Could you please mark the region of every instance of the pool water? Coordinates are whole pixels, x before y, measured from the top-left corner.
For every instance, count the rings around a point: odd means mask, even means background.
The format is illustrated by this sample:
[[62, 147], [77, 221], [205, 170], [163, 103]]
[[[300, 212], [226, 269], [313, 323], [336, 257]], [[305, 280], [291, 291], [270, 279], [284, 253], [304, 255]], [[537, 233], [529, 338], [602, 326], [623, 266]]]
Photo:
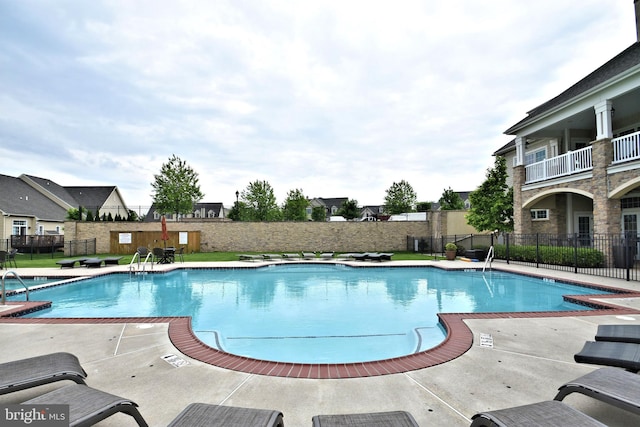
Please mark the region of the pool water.
[[5, 279], [5, 287], [6, 291], [24, 291], [26, 285], [30, 289], [36, 286], [46, 285], [48, 284], [65, 280], [64, 278], [58, 278], [36, 277], [33, 278], [21, 277], [21, 279], [25, 286], [17, 279], [13, 276], [7, 276]]
[[568, 284], [506, 273], [465, 271], [447, 272], [432, 268], [354, 268], [342, 265], [273, 265], [267, 268], [249, 269], [181, 270], [163, 274], [132, 275], [114, 274], [31, 292], [31, 300], [52, 300], [52, 308], [33, 313], [28, 317], [132, 317], [192, 316], [192, 328], [200, 340], [212, 347], [234, 354], [264, 360], [306, 363], [342, 363], [371, 361], [406, 355], [434, 347], [444, 340], [446, 334], [438, 322], [437, 313], [456, 312], [500, 312], [589, 310], [583, 306], [564, 302], [563, 295], [602, 294], [607, 292]]

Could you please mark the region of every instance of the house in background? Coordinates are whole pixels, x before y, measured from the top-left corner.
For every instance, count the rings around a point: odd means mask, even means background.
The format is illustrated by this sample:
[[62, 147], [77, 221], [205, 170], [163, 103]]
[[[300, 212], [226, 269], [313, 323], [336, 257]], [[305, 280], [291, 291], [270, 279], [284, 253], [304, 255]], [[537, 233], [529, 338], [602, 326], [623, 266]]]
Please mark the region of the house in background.
[[312, 214], [313, 208], [320, 206], [325, 209], [325, 215], [328, 220], [331, 216], [335, 216], [338, 210], [342, 207], [343, 203], [347, 202], [349, 198], [343, 197], [341, 198], [314, 198], [309, 201], [309, 205], [307, 209], [307, 216], [310, 220], [312, 218]]
[[[469, 210], [471, 206], [469, 196], [471, 192], [472, 191], [465, 191], [461, 192], [454, 192], [454, 193], [459, 195], [464, 204], [464, 208], [465, 210]], [[431, 210], [433, 211], [437, 211], [441, 210], [441, 207], [439, 202], [432, 202], [431, 205]]]
[[[201, 220], [203, 219], [220, 220], [225, 218], [225, 209], [222, 203], [196, 203], [192, 213], [177, 216], [175, 214], [165, 214], [166, 221], [181, 221], [195, 219]], [[158, 212], [154, 203], [149, 210], [144, 220], [146, 222], [161, 221], [162, 214]]]
[[360, 220], [363, 221], [374, 220], [372, 221], [379, 220], [388, 220], [389, 216], [385, 214], [385, 205], [370, 205], [368, 206], [363, 206], [361, 210]]
[[514, 231], [518, 234], [546, 233], [555, 234], [578, 234], [585, 245], [594, 234], [632, 235], [639, 236], [640, 204], [640, 23], [640, 0], [635, 0], [637, 39], [631, 46], [554, 98], [528, 112], [526, 117], [504, 132], [516, 138], [493, 154], [506, 157], [510, 184], [514, 190]]
[[39, 191], [48, 198], [58, 201], [61, 205], [65, 207], [65, 211], [71, 208], [77, 209], [81, 206], [84, 210], [91, 211], [94, 216], [97, 214], [101, 217], [106, 216], [127, 218], [129, 214], [128, 209], [117, 187], [115, 186], [61, 186], [50, 180], [29, 175], [21, 175], [20, 179], [24, 181]]
[[69, 209], [82, 207], [88, 209], [99, 209], [100, 213], [128, 215], [128, 210], [116, 186], [98, 187], [64, 187], [50, 180], [29, 175], [22, 175], [18, 178], [0, 174], [0, 211], [2, 215], [0, 222], [0, 239], [5, 240], [11, 236], [58, 235], [64, 234], [63, 225]]

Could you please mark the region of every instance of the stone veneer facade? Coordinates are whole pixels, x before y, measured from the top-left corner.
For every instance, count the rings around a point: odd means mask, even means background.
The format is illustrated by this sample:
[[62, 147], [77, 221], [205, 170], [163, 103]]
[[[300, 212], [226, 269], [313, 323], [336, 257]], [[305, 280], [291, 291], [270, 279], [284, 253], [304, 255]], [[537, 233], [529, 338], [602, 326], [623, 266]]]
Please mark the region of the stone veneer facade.
[[[608, 171], [613, 158], [613, 148], [610, 140], [606, 138], [592, 142], [592, 150], [593, 168], [591, 172], [576, 175], [572, 181], [560, 180], [550, 180], [543, 185], [539, 185], [534, 188], [517, 191], [523, 187], [525, 179], [525, 166], [518, 166], [514, 168], [514, 233], [519, 234], [544, 233], [566, 234], [566, 193], [577, 192], [591, 194], [593, 202], [594, 234], [612, 234], [619, 233], [621, 229], [621, 213], [620, 198], [609, 198], [610, 190], [621, 187], [625, 183], [637, 178], [638, 169], [612, 173]], [[546, 197], [555, 197], [556, 207], [550, 211], [550, 221], [538, 222], [532, 221], [529, 213], [533, 204]]]
[[[332, 252], [364, 252], [369, 251], [390, 252], [407, 250], [407, 236], [425, 237], [431, 235], [430, 223], [425, 221], [369, 222], [200, 222], [185, 221], [167, 224], [168, 232], [184, 231], [200, 233], [200, 251], [205, 252], [221, 251], [230, 252], [290, 252], [311, 251]], [[65, 223], [65, 240], [80, 240], [96, 238], [96, 253], [118, 253], [112, 249], [110, 237], [112, 232], [137, 234], [133, 238], [142, 240], [138, 233], [153, 235], [157, 246], [162, 246], [157, 237], [160, 227], [160, 222], [69, 222]], [[137, 246], [132, 243], [130, 248], [119, 253], [135, 253]]]

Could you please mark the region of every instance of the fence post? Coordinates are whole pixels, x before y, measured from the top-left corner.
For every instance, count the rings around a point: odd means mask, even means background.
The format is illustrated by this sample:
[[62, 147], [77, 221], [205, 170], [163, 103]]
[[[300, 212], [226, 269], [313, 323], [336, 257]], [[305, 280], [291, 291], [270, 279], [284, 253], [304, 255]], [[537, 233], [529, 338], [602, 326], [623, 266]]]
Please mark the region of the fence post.
[[631, 262], [627, 262], [629, 261], [628, 255], [629, 257], [629, 239], [625, 238], [623, 241], [624, 252], [623, 256], [623, 260], [626, 270], [626, 281], [630, 281], [630, 266], [633, 265], [633, 259]]
[[510, 256], [510, 233], [506, 233], [505, 235], [506, 253], [506, 260], [507, 264], [509, 264]]
[[536, 268], [539, 268], [540, 259], [539, 252], [539, 233], [536, 233]]
[[578, 233], [575, 233], [574, 236], [574, 273], [578, 274]]

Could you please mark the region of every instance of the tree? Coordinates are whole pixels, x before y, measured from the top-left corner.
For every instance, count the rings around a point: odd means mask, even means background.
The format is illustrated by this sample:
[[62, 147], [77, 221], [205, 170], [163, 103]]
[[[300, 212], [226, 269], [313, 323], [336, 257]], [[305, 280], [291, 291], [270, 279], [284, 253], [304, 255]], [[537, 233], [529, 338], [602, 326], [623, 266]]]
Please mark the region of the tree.
[[200, 190], [198, 182], [198, 175], [195, 171], [176, 155], [172, 155], [166, 163], [162, 165], [160, 174], [154, 176], [155, 180], [152, 184], [154, 191], [152, 195], [155, 208], [160, 214], [174, 213], [178, 219], [180, 214], [187, 214], [192, 213], [194, 204], [201, 200], [205, 196]]
[[140, 218], [139, 218], [137, 213], [133, 210], [129, 209], [128, 212], [127, 222], [128, 221], [132, 222], [136, 221], [140, 221]]
[[357, 200], [351, 199], [345, 201], [337, 212], [337, 214], [342, 216], [348, 220], [352, 220], [360, 216], [360, 210]]
[[326, 215], [326, 211], [324, 207], [322, 206], [316, 206], [312, 208], [312, 220], [318, 222], [326, 221], [327, 220]]
[[450, 188], [444, 190], [440, 199], [439, 198], [440, 210], [461, 210], [465, 208], [464, 202], [460, 196], [456, 193]]
[[247, 189], [242, 192], [241, 196], [246, 206], [245, 210], [247, 220], [260, 221], [275, 221], [281, 218], [281, 213], [276, 203], [273, 189], [267, 181], [256, 181], [247, 185]]
[[234, 221], [241, 221], [242, 219], [242, 208], [244, 207], [244, 203], [239, 201], [236, 201], [231, 209], [227, 215], [227, 219], [228, 218]]
[[386, 213], [393, 215], [403, 213], [412, 212], [416, 203], [417, 196], [411, 185], [404, 180], [403, 180], [398, 183], [394, 182], [389, 189], [386, 190], [385, 205]]
[[469, 212], [466, 217], [468, 224], [472, 226], [479, 231], [492, 231], [497, 230], [501, 232], [513, 231], [513, 188], [506, 185], [507, 174], [506, 161], [504, 157], [500, 156], [496, 156], [494, 167], [487, 170], [486, 179], [477, 190], [473, 191], [469, 196], [471, 207]]
[[81, 217], [81, 213], [78, 209], [72, 208], [67, 209], [66, 218], [68, 220], [75, 220], [77, 221], [82, 219]]
[[289, 191], [282, 208], [283, 219], [286, 221], [307, 221], [307, 214], [306, 210], [309, 205], [309, 201], [304, 195], [301, 189], [295, 189]]

